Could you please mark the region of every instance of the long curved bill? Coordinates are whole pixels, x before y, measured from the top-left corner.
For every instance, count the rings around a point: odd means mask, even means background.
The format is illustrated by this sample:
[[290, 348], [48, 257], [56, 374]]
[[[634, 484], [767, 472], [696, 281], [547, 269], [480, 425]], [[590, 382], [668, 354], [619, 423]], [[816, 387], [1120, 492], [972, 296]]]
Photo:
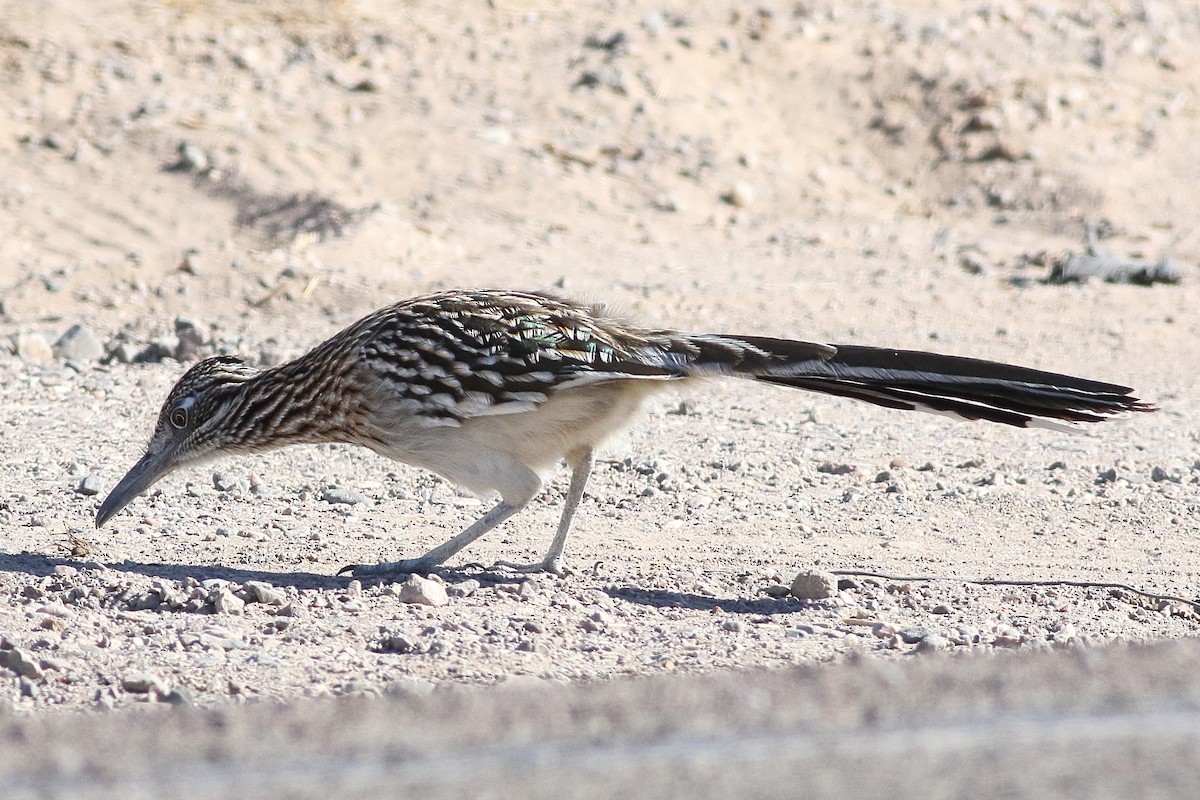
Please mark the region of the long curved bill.
[[101, 504], [96, 514], [96, 527], [99, 528], [111, 518], [170, 471], [169, 449], [158, 453], [147, 453], [133, 466]]

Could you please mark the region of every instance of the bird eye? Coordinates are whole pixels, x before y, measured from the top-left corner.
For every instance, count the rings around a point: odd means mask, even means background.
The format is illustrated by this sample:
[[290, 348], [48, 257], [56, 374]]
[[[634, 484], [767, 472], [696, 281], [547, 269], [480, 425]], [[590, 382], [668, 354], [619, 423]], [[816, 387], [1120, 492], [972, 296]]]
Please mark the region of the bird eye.
[[177, 407], [171, 412], [170, 419], [171, 424], [178, 429], [186, 427], [188, 420], [188, 415], [186, 410], [181, 407]]

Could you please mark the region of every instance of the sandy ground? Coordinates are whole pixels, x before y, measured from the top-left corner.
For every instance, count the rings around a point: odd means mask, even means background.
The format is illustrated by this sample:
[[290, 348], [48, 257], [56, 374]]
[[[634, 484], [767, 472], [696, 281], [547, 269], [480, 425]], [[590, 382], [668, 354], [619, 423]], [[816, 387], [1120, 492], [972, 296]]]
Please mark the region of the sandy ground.
[[[997, 650], [1089, 650], [1106, 643], [1194, 636], [1200, 621], [1192, 605], [1100, 587], [974, 585], [968, 578], [1123, 583], [1161, 595], [1195, 598], [1200, 547], [1200, 431], [1197, 420], [1200, 139], [1200, 19], [1176, 2], [1060, 8], [1032, 3], [764, 4], [646, 4], [134, 3], [0, 2], [0, 598], [0, 716], [171, 703], [204, 707], [334, 694], [379, 695], [518, 681], [576, 684], [620, 677], [909, 658], [943, 650], [991, 664]], [[438, 480], [359, 450], [329, 445], [228, 460], [168, 479], [97, 533], [94, 508], [140, 453], [162, 398], [190, 361], [220, 351], [268, 364], [294, 356], [384, 302], [454, 285], [544, 288], [610, 303], [638, 321], [675, 327], [929, 349], [1004, 360], [1128, 384], [1162, 409], [1075, 435], [961, 424], [792, 392], [719, 382], [658, 403], [599, 463], [567, 547], [573, 576], [525, 578], [470, 565], [540, 557], [552, 534], [566, 482], [561, 474], [532, 507], [433, 576], [450, 590], [445, 606], [400, 603], [398, 587], [333, 577], [341, 565], [415, 556], [463, 528], [482, 507]], [[1083, 250], [1085, 225], [1119, 258], [1175, 259], [1181, 284], [1047, 284], [1053, 259]], [[801, 569], [865, 570], [921, 580], [856, 578], [818, 603], [774, 596]]]

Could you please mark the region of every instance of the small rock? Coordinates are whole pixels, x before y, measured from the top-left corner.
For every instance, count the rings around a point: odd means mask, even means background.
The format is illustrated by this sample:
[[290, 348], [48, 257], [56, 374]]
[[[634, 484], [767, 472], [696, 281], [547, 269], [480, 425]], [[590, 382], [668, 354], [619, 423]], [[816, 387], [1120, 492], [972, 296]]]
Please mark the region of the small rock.
[[923, 626], [910, 626], [899, 630], [898, 634], [903, 642], [907, 644], [916, 644], [928, 636], [933, 635], [931, 631]]
[[[175, 359], [181, 361], [190, 361], [205, 354], [207, 346], [211, 339], [211, 334], [206, 327], [194, 320], [183, 317], [177, 317], [174, 322], [175, 332], [178, 342], [174, 355]], [[190, 274], [195, 274], [194, 267]]]
[[1151, 480], [1155, 482], [1172, 481], [1177, 481], [1177, 479], [1167, 470], [1161, 466], [1154, 466], [1151, 472]]
[[245, 605], [245, 601], [239, 598], [227, 588], [221, 588], [217, 592], [213, 600], [214, 607], [218, 613], [234, 615], [240, 615], [244, 613]]
[[26, 333], [17, 335], [15, 342], [15, 348], [17, 356], [27, 363], [34, 364], [42, 364], [51, 361], [53, 357], [53, 349], [45, 336], [37, 333]]
[[289, 602], [282, 606], [276, 614], [279, 617], [301, 618], [307, 615], [307, 612], [302, 608], [298, 606], [293, 602]]
[[946, 615], [954, 613], [954, 610], [952, 606], [945, 604], [938, 604], [931, 609], [931, 613], [941, 615]]
[[653, 201], [653, 205], [657, 210], [667, 212], [677, 212], [682, 210], [684, 206], [682, 202], [676, 193], [672, 191], [668, 191], [657, 195]]
[[103, 481], [98, 475], [86, 475], [77, 486], [76, 491], [80, 494], [87, 496], [93, 496], [99, 494], [103, 488]]
[[1027, 639], [1020, 630], [1012, 626], [1002, 626], [996, 633], [992, 641], [993, 646], [1013, 648], [1018, 647]]
[[167, 693], [167, 687], [162, 678], [153, 673], [132, 673], [123, 677], [121, 681], [121, 688], [128, 692], [142, 694], [154, 693], [160, 696]]
[[589, 632], [599, 632], [604, 630], [606, 626], [606, 621], [601, 611], [585, 618], [580, 622], [580, 626], [585, 630]]
[[415, 575], [410, 575], [406, 581], [400, 585], [397, 595], [400, 602], [436, 606], [443, 606], [449, 603], [449, 599], [445, 587], [440, 583]]
[[233, 473], [223, 472], [215, 472], [212, 477], [213, 487], [222, 492], [239, 492], [244, 493], [249, 491], [250, 487], [250, 483], [245, 477]]
[[834, 596], [837, 591], [837, 578], [832, 573], [813, 571], [798, 573], [791, 585], [790, 594], [798, 599], [805, 600], [816, 600], [828, 598]]
[[943, 651], [950, 649], [953, 645], [949, 638], [936, 634], [930, 634], [921, 638], [916, 646], [915, 651], [919, 653], [925, 653]]
[[756, 195], [756, 190], [753, 185], [745, 181], [737, 181], [723, 198], [732, 205], [739, 208], [747, 207], [753, 203]]
[[248, 591], [255, 602], [269, 605], [282, 607], [288, 602], [285, 593], [266, 582], [258, 581], [246, 581], [243, 585], [243, 589]]
[[721, 624], [721, 629], [733, 633], [741, 633], [744, 629], [744, 623], [737, 619], [726, 619]]
[[665, 18], [663, 12], [655, 10], [649, 12], [644, 16], [641, 25], [648, 32], [655, 35], [660, 34], [665, 28], [667, 23]]
[[338, 504], [353, 505], [365, 502], [367, 498], [363, 495], [353, 490], [337, 488], [325, 490], [322, 495], [322, 500], [327, 503], [332, 504]]
[[419, 648], [416, 642], [410, 637], [401, 633], [385, 633], [380, 639], [376, 647], [377, 651], [405, 654], [418, 652]]
[[110, 361], [123, 364], [133, 363], [140, 351], [137, 345], [131, 342], [121, 342], [110, 352]]
[[229, 651], [236, 650], [249, 649], [250, 645], [231, 632], [220, 628], [205, 629], [199, 636], [198, 643], [205, 647]]
[[81, 138], [77, 143], [74, 152], [68, 157], [72, 162], [81, 163], [86, 163], [94, 160], [97, 155], [97, 151], [90, 143]]
[[208, 155], [201, 148], [186, 141], [181, 141], [176, 148], [177, 160], [173, 168], [183, 171], [200, 174], [205, 172], [209, 168], [210, 162]]
[[82, 324], [76, 324], [67, 330], [54, 345], [54, 351], [57, 356], [65, 360], [93, 361], [102, 358], [104, 354], [103, 346], [90, 327]]
[[465, 597], [471, 595], [480, 588], [480, 582], [474, 579], [468, 579], [463, 581], [452, 584], [446, 587], [447, 592], [449, 596], [458, 597]]
[[44, 672], [38, 660], [27, 650], [15, 647], [7, 650], [0, 650], [0, 665], [8, 668], [18, 675], [33, 680], [39, 680], [43, 678]]

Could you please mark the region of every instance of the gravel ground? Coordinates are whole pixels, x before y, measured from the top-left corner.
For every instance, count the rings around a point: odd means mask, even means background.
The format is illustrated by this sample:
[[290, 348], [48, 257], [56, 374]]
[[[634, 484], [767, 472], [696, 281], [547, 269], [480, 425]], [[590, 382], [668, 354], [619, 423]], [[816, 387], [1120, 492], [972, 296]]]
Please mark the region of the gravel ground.
[[[639, 3], [460, 9], [368, 3], [64, 3], [0, 3], [0, 172], [0, 717], [160, 704], [219, 707], [250, 700], [416, 692], [512, 682], [589, 683], [620, 677], [922, 658], [927, 654], [1059, 650], [1194, 636], [1200, 541], [1200, 359], [1198, 106], [1200, 18], [1173, 2], [1066, 10], [1030, 3], [736, 5], [704, 2], [676, 10]], [[169, 478], [98, 532], [91, 525], [97, 504], [139, 455], [163, 396], [190, 362], [221, 351], [267, 365], [294, 356], [380, 304], [439, 287], [553, 287], [584, 299], [603, 298], [646, 324], [939, 350], [1027, 364], [1131, 385], [1162, 410], [1069, 435], [953, 423], [792, 392], [717, 382], [657, 403], [599, 462], [568, 544], [569, 577], [517, 576], [473, 565], [540, 557], [553, 532], [566, 483], [561, 474], [527, 510], [434, 575], [368, 585], [334, 576], [341, 565], [416, 556], [469, 524], [482, 507], [437, 479], [352, 448], [322, 445], [224, 461]], [[1085, 227], [1112, 258], [1169, 264], [1179, 283], [1050, 283], [1055, 265], [1085, 250]], [[833, 593], [800, 599], [787, 591], [802, 572]], [[1106, 585], [997, 585], [978, 579]]]

